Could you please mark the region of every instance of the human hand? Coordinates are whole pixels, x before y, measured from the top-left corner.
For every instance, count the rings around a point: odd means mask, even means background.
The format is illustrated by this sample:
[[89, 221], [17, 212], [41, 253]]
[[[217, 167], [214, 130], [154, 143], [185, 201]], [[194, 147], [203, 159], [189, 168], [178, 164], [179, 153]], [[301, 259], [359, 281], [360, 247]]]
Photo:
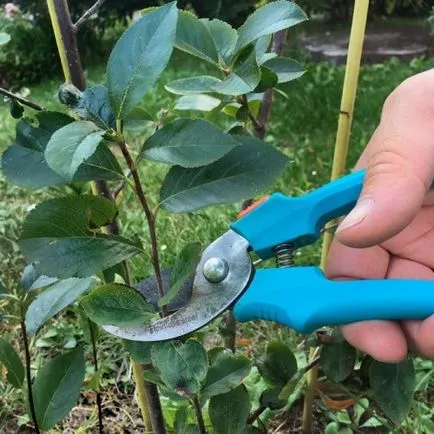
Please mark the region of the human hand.
[[[341, 222], [331, 247], [325, 271], [330, 279], [374, 279], [393, 278], [434, 279], [434, 191], [429, 192], [434, 176], [434, 69], [414, 76], [402, 83], [388, 98], [384, 105], [380, 123], [357, 164], [355, 169], [366, 168], [367, 172], [364, 186], [357, 207]], [[409, 348], [428, 358], [434, 359], [434, 315], [423, 321], [407, 320], [397, 322], [385, 321], [367, 321], [342, 326], [341, 330], [346, 340], [352, 345], [382, 362], [398, 362], [406, 357]]]

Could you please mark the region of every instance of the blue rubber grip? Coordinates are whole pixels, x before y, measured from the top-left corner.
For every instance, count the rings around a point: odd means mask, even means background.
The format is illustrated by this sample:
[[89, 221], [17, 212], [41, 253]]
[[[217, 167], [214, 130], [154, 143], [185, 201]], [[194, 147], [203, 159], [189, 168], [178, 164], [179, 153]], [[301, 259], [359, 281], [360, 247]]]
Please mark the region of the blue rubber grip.
[[292, 243], [294, 248], [299, 248], [313, 243], [319, 238], [321, 229], [329, 221], [337, 218], [346, 214], [354, 207], [361, 192], [365, 175], [365, 170], [359, 170], [327, 184], [316, 190], [303, 196], [293, 198], [280, 193], [273, 194], [263, 203], [243, 217], [231, 225], [231, 229], [249, 241], [251, 247], [260, 258], [265, 259], [274, 256], [274, 247], [284, 243]]
[[396, 279], [370, 280], [333, 281], [326, 278], [318, 267], [290, 267], [277, 269], [264, 269], [258, 270], [248, 290], [238, 301], [234, 308], [234, 314], [237, 321], [244, 322], [254, 320], [269, 320], [291, 328], [300, 333], [310, 333], [323, 326], [341, 325], [360, 321], [377, 320], [424, 319], [434, 313], [434, 281]]

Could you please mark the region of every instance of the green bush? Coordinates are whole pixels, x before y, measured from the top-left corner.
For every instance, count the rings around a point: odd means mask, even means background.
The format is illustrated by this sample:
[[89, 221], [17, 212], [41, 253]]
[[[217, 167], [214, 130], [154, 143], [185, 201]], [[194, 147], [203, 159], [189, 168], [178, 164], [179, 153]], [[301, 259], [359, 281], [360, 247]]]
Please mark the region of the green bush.
[[[0, 55], [0, 79], [4, 86], [13, 87], [36, 83], [42, 79], [52, 77], [61, 73], [61, 66], [57, 56], [56, 44], [52, 32], [46, 2], [39, 0], [19, 0], [14, 3], [19, 10], [8, 15], [4, 12], [7, 1], [0, 1], [0, 31], [10, 34], [11, 40], [7, 45], [2, 47]], [[121, 2], [114, 0], [108, 0], [95, 17], [84, 25], [78, 33], [78, 43], [82, 59], [86, 65], [98, 63], [105, 59], [123, 30], [128, 25], [134, 11], [163, 3], [155, 0], [128, 0]], [[182, 8], [192, 9], [199, 17], [218, 18], [228, 22], [238, 27], [255, 8], [256, 0], [242, 0], [233, 4], [232, 0], [220, 0], [213, 2], [205, 0], [179, 0], [178, 5]], [[89, 0], [76, 0], [70, 4], [73, 23], [94, 3]]]
[[[0, 79], [3, 85], [12, 88], [21, 86], [25, 84], [32, 84], [61, 73], [61, 66], [58, 58], [56, 45], [45, 3], [40, 1], [37, 6], [38, 7], [14, 11], [8, 15], [4, 8], [0, 9], [0, 32], [8, 33], [11, 38], [8, 44], [2, 46], [0, 53]], [[78, 44], [84, 61], [87, 65], [97, 63], [102, 59], [106, 57], [125, 25], [118, 25], [119, 21], [111, 15], [106, 15], [107, 22], [91, 21], [80, 29], [78, 33]]]
[[11, 37], [10, 42], [4, 46], [0, 52], [0, 75], [2, 82], [9, 85], [21, 83], [33, 83], [43, 76], [50, 75], [55, 72], [58, 67], [58, 60], [56, 56], [56, 47], [54, 41], [42, 27], [33, 25], [31, 16], [19, 13], [14, 13], [12, 18], [8, 18], [2, 10], [0, 13], [0, 31], [8, 33]]

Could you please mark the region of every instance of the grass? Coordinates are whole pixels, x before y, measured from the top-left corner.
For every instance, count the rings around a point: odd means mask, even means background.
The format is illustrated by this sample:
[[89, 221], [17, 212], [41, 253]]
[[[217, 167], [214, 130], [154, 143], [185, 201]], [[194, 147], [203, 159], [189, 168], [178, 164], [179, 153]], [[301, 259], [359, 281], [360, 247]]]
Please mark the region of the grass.
[[[324, 64], [308, 65], [308, 72], [300, 79], [281, 87], [288, 97], [276, 96], [266, 140], [274, 144], [290, 157], [290, 163], [282, 178], [272, 188], [291, 195], [299, 195], [327, 182], [331, 168], [334, 143], [344, 72], [344, 68]], [[348, 169], [354, 164], [377, 126], [385, 97], [404, 79], [418, 72], [431, 68], [434, 64], [432, 60], [416, 59], [408, 64], [393, 60], [383, 64], [363, 67], [361, 72], [348, 163]], [[238, 211], [237, 205], [222, 207], [214, 207], [189, 215], [171, 215], [161, 210], [158, 220], [158, 232], [163, 268], [172, 265], [177, 253], [188, 242], [196, 240], [205, 245], [223, 233]], [[30, 193], [10, 185], [0, 174], [0, 242], [0, 278], [8, 288], [15, 285], [24, 263], [20, 257], [15, 242], [19, 235], [20, 225], [29, 209], [48, 195], [50, 191]], [[81, 339], [82, 334], [74, 320], [64, 321], [72, 312], [67, 312], [64, 316], [53, 321], [42, 330], [34, 344], [34, 369], [38, 368], [45, 358]], [[132, 385], [124, 352], [118, 343], [106, 335], [102, 340], [99, 351], [102, 360], [103, 384], [107, 390], [122, 387], [122, 394], [131, 399]], [[154, 90], [143, 100], [143, 107], [152, 113], [172, 106], [175, 100], [164, 88], [164, 84], [178, 78], [212, 72], [204, 65], [177, 54]], [[293, 332], [268, 324], [241, 325], [240, 334], [247, 342], [243, 348], [249, 355], [256, 351], [262, 351], [262, 344], [277, 337], [295, 347], [296, 341]], [[130, 235], [137, 234], [149, 245], [144, 215], [132, 191], [126, 190], [123, 194], [124, 205], [119, 212], [123, 232]], [[434, 368], [431, 362], [419, 361], [417, 371], [419, 388], [417, 410], [412, 417], [409, 427], [419, 425], [421, 417], [431, 411], [425, 402], [429, 402], [430, 374]], [[144, 161], [140, 168], [142, 180], [151, 203], [157, 204], [160, 185], [168, 167]], [[59, 80], [52, 79], [30, 89], [29, 98], [52, 109], [62, 109], [56, 98]], [[0, 381], [0, 425], [11, 419], [12, 408], [22, 404], [22, 397]], [[8, 107], [0, 107], [0, 151], [4, 151], [13, 140], [15, 121], [9, 116]], [[136, 280], [150, 276], [152, 272], [149, 255], [134, 259], [132, 270]], [[297, 258], [298, 263], [318, 264], [320, 252], [319, 243], [303, 250]], [[86, 71], [88, 84], [105, 82], [104, 67], [92, 67]], [[129, 143], [135, 154], [140, 148], [145, 137], [131, 138]], [[3, 327], [3, 332], [13, 335], [18, 349], [19, 338], [16, 330]], [[227, 120], [222, 117], [216, 121], [226, 127]], [[254, 338], [256, 343], [254, 348], [249, 342]], [[121, 424], [128, 424], [126, 415]]]

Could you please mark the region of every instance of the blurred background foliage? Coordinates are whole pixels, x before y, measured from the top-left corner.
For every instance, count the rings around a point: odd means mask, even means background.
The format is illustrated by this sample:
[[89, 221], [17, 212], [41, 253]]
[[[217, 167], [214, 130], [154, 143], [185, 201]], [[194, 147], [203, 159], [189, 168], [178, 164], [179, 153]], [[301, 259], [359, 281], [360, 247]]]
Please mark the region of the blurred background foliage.
[[[0, 31], [11, 34], [11, 41], [0, 52], [0, 85], [14, 89], [24, 84], [38, 83], [43, 79], [52, 77], [60, 73], [60, 66], [52, 33], [48, 13], [45, 2], [40, 0], [18, 0], [14, 2], [0, 1]], [[114, 43], [128, 24], [134, 17], [135, 12], [146, 7], [160, 5], [171, 0], [107, 0], [98, 13], [78, 32], [79, 46], [83, 60], [88, 65], [97, 64], [106, 59]], [[200, 17], [218, 18], [230, 23], [237, 28], [255, 8], [266, 2], [265, 0], [178, 0], [178, 7], [191, 10]], [[434, 0], [371, 0], [370, 20], [381, 20], [392, 17], [426, 17], [434, 5]], [[332, 24], [349, 22], [352, 14], [353, 0], [295, 0], [310, 16]], [[70, 2], [72, 20], [76, 21], [92, 4], [92, 0], [76, 0]]]

